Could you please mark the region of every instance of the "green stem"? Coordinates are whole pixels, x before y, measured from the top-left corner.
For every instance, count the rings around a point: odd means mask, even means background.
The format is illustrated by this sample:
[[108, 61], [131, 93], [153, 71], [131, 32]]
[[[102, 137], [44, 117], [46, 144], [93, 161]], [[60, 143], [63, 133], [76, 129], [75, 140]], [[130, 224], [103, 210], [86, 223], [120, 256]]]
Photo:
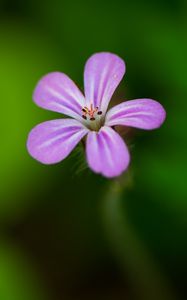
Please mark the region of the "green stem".
[[[124, 184], [122, 184], [118, 181], [114, 181], [108, 190], [105, 198], [102, 212], [104, 217], [104, 225], [116, 256], [119, 261], [120, 265], [128, 275], [129, 280], [132, 288], [132, 292], [136, 300], [174, 300], [178, 299], [174, 294], [167, 280], [159, 268], [158, 263], [153, 260], [150, 254], [136, 234], [121, 206], [121, 195], [124, 190]], [[123, 182], [129, 186], [129, 181], [123, 178]]]

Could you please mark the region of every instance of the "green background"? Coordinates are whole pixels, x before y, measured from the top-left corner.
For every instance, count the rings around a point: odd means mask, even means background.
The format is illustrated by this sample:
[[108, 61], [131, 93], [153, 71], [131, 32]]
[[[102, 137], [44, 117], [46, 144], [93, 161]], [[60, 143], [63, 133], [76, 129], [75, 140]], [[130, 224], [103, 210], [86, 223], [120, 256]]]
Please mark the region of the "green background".
[[[0, 148], [0, 300], [58, 300], [101, 299], [156, 300], [185, 299], [187, 211], [187, 133], [187, 83], [186, 79], [187, 27], [187, 6], [185, 1], [179, 0], [108, 1], [104, 0], [87, 1], [33, 0], [17, 1], [5, 0], [0, 2], [0, 124], [1, 131]], [[27, 152], [26, 145], [27, 136], [32, 127], [43, 121], [59, 117], [56, 113], [46, 111], [36, 107], [32, 101], [32, 94], [35, 86], [40, 77], [51, 71], [61, 71], [67, 74], [83, 88], [83, 65], [91, 54], [100, 51], [108, 51], [116, 53], [125, 60], [127, 69], [126, 74], [116, 94], [120, 100], [140, 98], [153, 98], [162, 103], [167, 112], [167, 119], [161, 129], [149, 132], [132, 130], [132, 134], [124, 137], [129, 146], [132, 158], [129, 170], [118, 180], [107, 180], [93, 173], [85, 166], [83, 154], [77, 150], [67, 159], [58, 165], [45, 166], [32, 159]]]

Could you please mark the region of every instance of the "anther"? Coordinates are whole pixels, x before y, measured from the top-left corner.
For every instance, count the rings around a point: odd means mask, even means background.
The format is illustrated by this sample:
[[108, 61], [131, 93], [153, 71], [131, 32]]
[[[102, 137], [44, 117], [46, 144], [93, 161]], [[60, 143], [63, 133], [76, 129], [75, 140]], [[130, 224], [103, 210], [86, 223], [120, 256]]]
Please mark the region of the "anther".
[[93, 117], [91, 117], [90, 120], [93, 121], [96, 119]]
[[84, 115], [82, 115], [82, 118], [86, 120], [87, 120], [87, 117]]
[[102, 114], [102, 111], [98, 111], [97, 114], [100, 115]]
[[82, 111], [86, 113], [87, 112], [85, 108], [83, 108]]

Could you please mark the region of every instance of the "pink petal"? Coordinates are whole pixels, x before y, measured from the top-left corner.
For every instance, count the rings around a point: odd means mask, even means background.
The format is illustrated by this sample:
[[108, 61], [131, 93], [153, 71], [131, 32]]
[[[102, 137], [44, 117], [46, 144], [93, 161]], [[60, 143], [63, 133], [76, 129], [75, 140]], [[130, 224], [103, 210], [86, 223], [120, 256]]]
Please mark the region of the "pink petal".
[[58, 162], [62, 160], [67, 157], [74, 148], [88, 131], [81, 123], [75, 120], [71, 119], [58, 119], [56, 120], [48, 121], [40, 124], [33, 128], [30, 133], [28, 138], [27, 145], [28, 150], [31, 156], [37, 160], [44, 164], [53, 164]]
[[86, 145], [87, 160], [90, 167], [94, 172], [102, 174], [103, 176], [111, 178], [112, 177], [118, 176], [127, 169], [130, 159], [128, 150], [122, 138], [110, 127], [105, 126], [100, 129], [100, 132], [91, 131], [88, 133]]
[[88, 106], [92, 103], [94, 107], [97, 107], [105, 113], [112, 96], [115, 90], [119, 84], [125, 72], [125, 63], [121, 58], [114, 54], [108, 53], [102, 52], [104, 53], [97, 53], [90, 57], [87, 62], [85, 66], [84, 77], [84, 81], [86, 101]]
[[135, 100], [127, 101], [120, 104], [110, 109], [106, 115], [105, 122], [106, 125], [111, 126], [118, 125], [122, 125], [134, 127], [148, 130], [155, 129], [161, 126], [165, 119], [166, 113], [164, 109], [161, 104], [154, 100], [148, 99], [137, 99]]
[[82, 107], [85, 105], [85, 101], [84, 97], [78, 88], [72, 80], [66, 75], [62, 73], [58, 72], [54, 72], [48, 74], [41, 79], [36, 87], [33, 95], [35, 103], [39, 106], [43, 108], [61, 113], [75, 118], [81, 120]]

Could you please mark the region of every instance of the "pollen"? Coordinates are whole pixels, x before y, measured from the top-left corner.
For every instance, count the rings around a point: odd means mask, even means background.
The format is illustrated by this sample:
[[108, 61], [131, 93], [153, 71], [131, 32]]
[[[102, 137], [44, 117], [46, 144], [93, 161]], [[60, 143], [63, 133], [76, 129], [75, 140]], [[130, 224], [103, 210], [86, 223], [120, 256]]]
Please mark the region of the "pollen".
[[84, 118], [86, 121], [88, 117], [91, 121], [95, 121], [96, 120], [95, 116], [96, 112], [98, 115], [102, 115], [102, 111], [101, 110], [100, 111], [98, 107], [94, 108], [92, 103], [90, 106], [90, 108], [89, 108], [86, 106], [82, 108], [82, 113], [83, 111], [82, 118]]

